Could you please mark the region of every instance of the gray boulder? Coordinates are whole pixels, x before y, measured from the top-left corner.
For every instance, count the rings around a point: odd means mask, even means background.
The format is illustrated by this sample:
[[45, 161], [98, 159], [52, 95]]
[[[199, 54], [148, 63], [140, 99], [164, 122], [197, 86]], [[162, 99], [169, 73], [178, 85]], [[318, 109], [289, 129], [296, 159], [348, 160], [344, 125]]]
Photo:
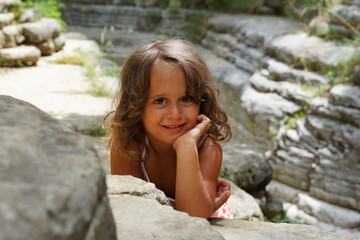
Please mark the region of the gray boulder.
[[39, 49], [33, 46], [20, 46], [18, 47], [12, 48], [0, 49], [0, 66], [5, 67], [14, 67], [19, 66], [19, 63], [26, 65], [35, 65], [39, 59], [41, 55], [41, 53]]
[[89, 141], [81, 135], [73, 132], [70, 128], [32, 105], [26, 102], [7, 96], [0, 96], [0, 143], [0, 200], [1, 204], [0, 213], [0, 239], [84, 239], [88, 240], [103, 239], [116, 239], [115, 226], [106, 191], [105, 175], [101, 167], [98, 156]]
[[271, 181], [272, 175], [272, 169], [269, 163], [262, 154], [259, 153], [252, 150], [238, 149], [234, 149], [232, 154], [223, 161], [222, 168], [229, 180], [233, 182], [242, 189], [246, 191], [257, 191], [265, 189], [265, 186]]
[[61, 32], [61, 26], [59, 22], [55, 19], [49, 18], [42, 18], [40, 21], [31, 23], [27, 23], [23, 24], [23, 33], [25, 37], [27, 42], [32, 43], [40, 43], [45, 41], [49, 39], [52, 39], [59, 36]]

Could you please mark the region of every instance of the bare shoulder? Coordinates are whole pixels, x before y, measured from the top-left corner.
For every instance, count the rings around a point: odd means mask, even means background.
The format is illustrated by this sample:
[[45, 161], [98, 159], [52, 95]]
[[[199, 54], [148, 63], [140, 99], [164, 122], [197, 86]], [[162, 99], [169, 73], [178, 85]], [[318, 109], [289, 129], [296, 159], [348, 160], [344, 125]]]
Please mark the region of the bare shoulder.
[[[142, 174], [140, 164], [131, 158], [131, 156], [127, 154], [121, 154], [118, 150], [116, 146], [112, 146], [110, 154], [110, 158], [111, 174], [114, 175], [131, 175], [138, 178], [142, 178]], [[132, 150], [137, 151], [141, 151], [140, 150], [136, 142], [135, 141], [130, 141], [128, 147]]]

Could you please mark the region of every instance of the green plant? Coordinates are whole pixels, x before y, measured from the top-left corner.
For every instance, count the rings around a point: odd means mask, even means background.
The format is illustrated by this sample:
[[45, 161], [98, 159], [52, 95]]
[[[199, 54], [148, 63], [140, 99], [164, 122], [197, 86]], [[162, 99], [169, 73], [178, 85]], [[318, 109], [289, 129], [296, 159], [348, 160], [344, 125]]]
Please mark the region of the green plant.
[[305, 59], [304, 58], [300, 58], [300, 62], [302, 63], [304, 70], [302, 71], [306, 72], [309, 72], [309, 70]]
[[95, 96], [111, 96], [111, 92], [107, 86], [103, 83], [100, 83], [94, 80], [93, 79], [90, 88], [87, 92]]
[[95, 127], [88, 129], [85, 134], [90, 136], [99, 137], [104, 137], [106, 134], [106, 130], [101, 127], [103, 126], [95, 126]]
[[170, 0], [169, 4], [167, 8], [167, 11], [171, 13], [174, 12], [176, 12], [179, 8], [180, 10], [181, 4], [182, 3], [178, 0]]
[[64, 7], [64, 4], [57, 0], [27, 0], [22, 2], [21, 6], [23, 7], [34, 8], [39, 9], [43, 17], [52, 18], [56, 19], [62, 26], [64, 32], [65, 30], [66, 32], [66, 28], [67, 24], [61, 19], [61, 13], [60, 9]]
[[206, 0], [206, 5], [208, 9], [213, 10], [222, 10], [229, 11], [231, 7], [234, 2], [234, 0]]
[[225, 179], [229, 179], [230, 176], [228, 172], [227, 168], [225, 168], [221, 170], [219, 174], [219, 177]]
[[195, 15], [189, 18], [189, 19], [187, 22], [188, 27], [187, 28], [186, 35], [188, 40], [195, 42], [200, 42], [203, 37], [204, 37], [205, 33], [205, 27], [204, 27], [206, 19], [205, 19], [204, 15], [198, 14], [200, 15]]
[[[360, 32], [345, 19], [340, 15], [332, 10], [332, 7], [335, 5], [340, 4], [344, 1], [340, 0], [305, 0], [300, 15], [301, 18], [306, 18], [310, 19], [314, 16], [316, 15], [318, 16], [322, 16], [328, 19], [330, 19], [332, 15], [333, 16], [337, 18], [339, 20], [347, 27], [354, 32], [356, 36], [360, 36]], [[329, 29], [323, 29], [318, 31], [315, 33], [321, 37], [323, 36], [328, 37], [329, 37], [333, 34], [331, 30]]]

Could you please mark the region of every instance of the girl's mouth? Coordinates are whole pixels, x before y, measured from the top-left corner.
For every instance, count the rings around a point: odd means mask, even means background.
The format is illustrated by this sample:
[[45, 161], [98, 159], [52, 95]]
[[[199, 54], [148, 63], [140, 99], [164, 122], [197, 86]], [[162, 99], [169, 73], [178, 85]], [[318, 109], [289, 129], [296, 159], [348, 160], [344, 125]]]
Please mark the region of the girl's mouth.
[[186, 124], [182, 124], [178, 125], [161, 125], [168, 130], [173, 131], [177, 131], [181, 130], [184, 126]]

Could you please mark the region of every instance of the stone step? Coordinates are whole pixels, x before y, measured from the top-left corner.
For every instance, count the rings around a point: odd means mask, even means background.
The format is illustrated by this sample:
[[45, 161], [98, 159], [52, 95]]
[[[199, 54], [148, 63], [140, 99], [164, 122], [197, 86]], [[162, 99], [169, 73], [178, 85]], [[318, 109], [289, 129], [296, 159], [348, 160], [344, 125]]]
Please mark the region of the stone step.
[[313, 36], [309, 36], [303, 31], [303, 27], [300, 23], [282, 18], [265, 16], [260, 17], [249, 15], [238, 14], [236, 15], [216, 15], [210, 18], [208, 22], [208, 30], [204, 42], [206, 46], [208, 42], [212, 42], [212, 48], [219, 49], [223, 47], [228, 51], [219, 51], [219, 55], [228, 60], [230, 53], [236, 50], [239, 43], [245, 44], [247, 47], [261, 49], [265, 53], [289, 65], [294, 68], [305, 69], [312, 71], [326, 71], [334, 68], [360, 56], [360, 50], [355, 47], [343, 45], [332, 42], [327, 42], [320, 38]]

